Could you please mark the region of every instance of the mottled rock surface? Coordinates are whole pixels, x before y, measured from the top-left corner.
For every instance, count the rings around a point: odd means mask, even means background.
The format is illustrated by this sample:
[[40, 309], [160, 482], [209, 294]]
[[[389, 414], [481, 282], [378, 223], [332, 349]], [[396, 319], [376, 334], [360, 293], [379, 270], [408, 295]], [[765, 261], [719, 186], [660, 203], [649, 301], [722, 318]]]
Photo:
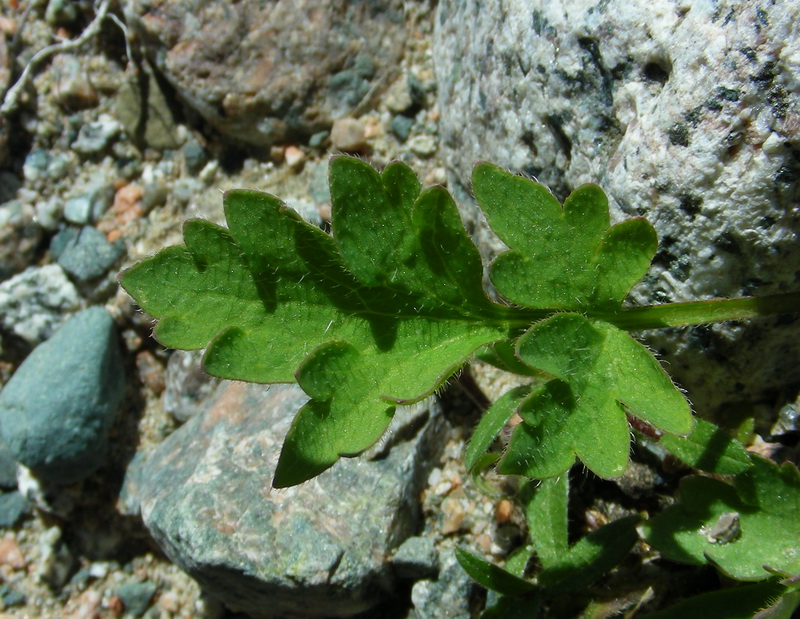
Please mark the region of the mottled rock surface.
[[60, 266], [56, 264], [50, 264], [40, 267], [33, 266], [0, 284], [0, 328], [33, 345], [40, 343], [49, 337], [63, 320], [63, 314], [78, 309], [81, 301], [79, 293]]
[[43, 481], [68, 484], [85, 478], [103, 464], [107, 453], [108, 435], [122, 397], [124, 385], [122, 362], [115, 325], [109, 313], [101, 307], [92, 307], [72, 317], [49, 339], [34, 350], [19, 367], [0, 393], [0, 433], [17, 460], [33, 471]]
[[[689, 3], [670, 0], [584, 2], [577, 0], [518, 2], [444, 0], [438, 6], [435, 48], [443, 149], [456, 186], [466, 187], [473, 163], [484, 158], [539, 179], [561, 199], [582, 183], [597, 182], [609, 193], [614, 218], [643, 215], [656, 226], [662, 243], [652, 270], [633, 296], [642, 303], [704, 299], [719, 296], [763, 295], [797, 289], [797, 274], [800, 270], [800, 212], [797, 207], [800, 194], [800, 4], [788, 2], [766, 4], [728, 0], [714, 3]], [[800, 378], [800, 324], [773, 318], [735, 326], [698, 327], [649, 337], [649, 343], [669, 360], [670, 372], [685, 386], [698, 409], [708, 412], [726, 402], [756, 401]], [[496, 252], [498, 246], [478, 223], [480, 238]]]
[[414, 531], [418, 516], [417, 497], [433, 459], [431, 449], [440, 439], [441, 419], [434, 404], [399, 411], [388, 436], [365, 457], [343, 460], [318, 477], [301, 486], [278, 491], [269, 489], [282, 441], [297, 410], [308, 399], [296, 385], [265, 386], [225, 382], [208, 401], [204, 409], [130, 469], [124, 492], [129, 511], [139, 509], [146, 526], [169, 557], [229, 607], [256, 617], [349, 616], [368, 609], [393, 595], [393, 572], [388, 558], [399, 544]]
[[148, 53], [163, 76], [173, 85], [181, 99], [223, 133], [252, 145], [268, 146], [294, 135], [307, 137], [330, 126], [332, 120], [349, 114], [368, 96], [385, 85], [401, 55], [403, 42], [403, 3], [398, 0], [359, 2], [340, 0], [322, 3], [313, 0], [262, 2], [249, 0], [233, 3], [216, 0], [157, 0], [130, 2], [128, 18], [141, 35]]

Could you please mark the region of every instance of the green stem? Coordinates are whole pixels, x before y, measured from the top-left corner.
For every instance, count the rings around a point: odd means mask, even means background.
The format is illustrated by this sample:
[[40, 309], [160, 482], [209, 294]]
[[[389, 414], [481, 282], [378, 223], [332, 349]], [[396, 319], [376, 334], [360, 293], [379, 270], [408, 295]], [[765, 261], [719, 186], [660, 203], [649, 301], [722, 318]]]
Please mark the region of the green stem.
[[636, 331], [669, 327], [678, 327], [735, 320], [740, 320], [769, 315], [800, 313], [800, 293], [785, 293], [757, 298], [717, 299], [703, 301], [683, 302], [623, 309], [613, 312], [592, 312], [589, 316], [607, 321], [627, 331]]

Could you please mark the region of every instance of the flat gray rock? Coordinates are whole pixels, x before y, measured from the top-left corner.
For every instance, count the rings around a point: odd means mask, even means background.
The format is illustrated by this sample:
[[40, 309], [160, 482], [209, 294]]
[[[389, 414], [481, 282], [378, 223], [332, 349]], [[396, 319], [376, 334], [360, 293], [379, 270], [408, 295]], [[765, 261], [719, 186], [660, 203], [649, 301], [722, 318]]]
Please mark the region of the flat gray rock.
[[442, 420], [435, 403], [398, 410], [389, 434], [364, 457], [343, 460], [316, 478], [300, 486], [277, 491], [270, 488], [282, 441], [297, 410], [308, 398], [296, 385], [262, 385], [223, 382], [204, 408], [148, 455], [142, 457], [130, 468], [123, 491], [129, 512], [139, 510], [148, 529], [169, 558], [196, 579], [206, 591], [234, 610], [258, 617], [344, 617], [363, 612], [391, 596], [395, 580], [389, 556], [415, 529], [419, 515], [417, 497], [435, 457], [432, 450], [441, 442]]
[[[645, 303], [770, 294], [798, 290], [800, 213], [796, 206], [800, 198], [800, 69], [800, 4], [726, 0], [714, 3], [655, 0], [586, 2], [579, 0], [517, 2], [444, 0], [438, 4], [434, 50], [439, 88], [442, 151], [453, 174], [452, 185], [466, 194], [472, 166], [479, 160], [492, 160], [517, 172], [537, 177], [561, 199], [582, 183], [596, 182], [609, 194], [615, 219], [643, 214], [657, 229], [662, 245], [646, 281], [635, 290], [635, 301]], [[772, 318], [744, 324], [694, 328], [647, 335], [649, 344], [667, 359], [670, 371], [687, 390], [698, 409], [709, 413], [724, 403], [756, 401], [800, 379], [800, 322]], [[480, 222], [477, 234], [489, 254], [500, 248]]]
[[61, 326], [51, 338], [34, 349], [19, 367], [0, 393], [0, 434], [17, 460], [33, 471], [43, 481], [67, 484], [81, 480], [96, 470], [106, 460], [108, 435], [123, 394], [124, 382], [122, 363], [115, 324], [107, 310], [96, 306], [76, 314]]
[[221, 132], [249, 144], [267, 146], [294, 136], [307, 137], [330, 126], [332, 121], [353, 111], [362, 101], [384, 87], [400, 59], [403, 42], [407, 34], [403, 26], [403, 3], [399, 0], [381, 0], [366, 2], [301, 0], [269, 2], [246, 0], [234, 3], [217, 0], [138, 0], [128, 3], [128, 21], [138, 30], [147, 52], [162, 75], [173, 85], [181, 99]]

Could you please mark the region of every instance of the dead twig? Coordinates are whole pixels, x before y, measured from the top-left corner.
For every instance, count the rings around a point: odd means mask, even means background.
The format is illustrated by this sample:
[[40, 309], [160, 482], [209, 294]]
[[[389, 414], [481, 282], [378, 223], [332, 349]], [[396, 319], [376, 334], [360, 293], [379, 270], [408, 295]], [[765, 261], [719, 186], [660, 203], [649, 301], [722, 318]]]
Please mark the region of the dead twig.
[[9, 115], [15, 112], [18, 108], [21, 95], [31, 78], [35, 69], [45, 60], [58, 53], [72, 52], [94, 37], [99, 33], [103, 22], [107, 16], [111, 0], [102, 0], [96, 7], [95, 17], [78, 37], [50, 45], [38, 51], [31, 59], [14, 85], [8, 89], [5, 95], [2, 106], [0, 106], [0, 114]]

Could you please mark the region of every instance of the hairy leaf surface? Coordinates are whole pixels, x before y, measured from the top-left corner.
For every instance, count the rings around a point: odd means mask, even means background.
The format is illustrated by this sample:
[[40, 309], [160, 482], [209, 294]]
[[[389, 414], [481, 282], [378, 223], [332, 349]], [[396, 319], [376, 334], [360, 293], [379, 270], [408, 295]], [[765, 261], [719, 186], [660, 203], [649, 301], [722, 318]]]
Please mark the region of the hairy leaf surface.
[[[511, 249], [496, 260], [491, 275], [499, 290], [520, 306], [510, 307], [489, 301], [483, 289], [483, 267], [477, 250], [465, 232], [451, 196], [442, 188], [421, 189], [415, 174], [401, 162], [388, 165], [381, 174], [361, 160], [338, 156], [331, 161], [332, 235], [310, 225], [274, 196], [250, 191], [231, 191], [224, 195], [227, 229], [199, 220], [184, 225], [184, 246], [168, 248], [125, 272], [120, 281], [145, 311], [160, 319], [154, 334], [166, 347], [205, 350], [204, 368], [219, 377], [266, 383], [297, 381], [312, 399], [299, 412], [285, 441], [273, 484], [279, 487], [301, 483], [329, 467], [341, 456], [354, 456], [375, 443], [388, 426], [397, 404], [415, 402], [432, 393], [479, 348], [530, 375], [547, 373], [558, 378], [529, 396], [524, 407], [529, 427], [536, 427], [532, 405], [538, 400], [551, 414], [542, 422], [555, 438], [531, 454], [539, 463], [528, 472], [557, 475], [568, 467], [576, 452], [598, 475], [617, 475], [627, 452], [627, 427], [618, 401], [663, 430], [687, 433], [687, 404], [663, 375], [656, 376], [657, 362], [642, 348], [631, 358], [631, 344], [622, 345], [614, 327], [598, 320], [584, 322], [606, 343], [590, 342], [591, 362], [560, 341], [561, 333], [545, 334], [560, 321], [537, 324], [524, 339], [530, 343], [535, 332], [543, 343], [539, 353], [517, 349], [526, 366], [513, 356], [515, 338], [532, 324], [567, 308], [616, 320], [622, 315], [620, 304], [631, 285], [643, 274], [654, 250], [655, 233], [643, 219], [609, 227], [606, 199], [596, 186], [581, 187], [568, 199], [563, 210], [544, 187], [485, 163], [475, 167], [474, 190], [492, 225]], [[477, 460], [510, 411], [497, 409], [478, 434], [470, 459]], [[607, 448], [583, 449], [577, 438], [579, 431], [608, 441]], [[627, 372], [638, 363], [636, 388], [606, 379]], [[577, 364], [574, 372], [559, 373], [557, 359]], [[616, 371], [608, 355], [623, 353]], [[589, 399], [598, 406], [594, 413], [587, 412]], [[586, 378], [599, 370], [604, 379]]]
[[578, 314], [561, 313], [535, 325], [518, 341], [518, 355], [526, 363], [551, 374], [554, 378], [531, 393], [521, 405], [519, 411], [524, 422], [516, 427], [507, 451], [499, 467], [500, 472], [542, 478], [560, 475], [571, 467], [577, 455], [590, 470], [603, 477], [616, 477], [624, 472], [628, 459], [630, 432], [626, 416], [628, 412], [667, 432], [686, 434], [692, 430], [693, 421], [688, 403], [647, 349], [621, 330], [607, 323], [588, 319]]
[[608, 201], [602, 190], [594, 185], [582, 185], [569, 196], [562, 207], [546, 187], [510, 173], [493, 164], [481, 163], [475, 167], [473, 174], [473, 191], [492, 228], [511, 249], [496, 258], [491, 267], [491, 278], [498, 290], [511, 301], [532, 308], [557, 308], [581, 310], [618, 307], [633, 285], [644, 276], [657, 249], [657, 238], [653, 227], [643, 218], [634, 218], [610, 227]]
[[[771, 577], [774, 571], [795, 574], [800, 557], [800, 477], [796, 466], [788, 462], [780, 467], [761, 457], [751, 455], [753, 466], [735, 478], [733, 485], [714, 479], [696, 476], [684, 479], [680, 486], [681, 502], [668, 508], [657, 517], [641, 525], [644, 539], [671, 559], [696, 564], [713, 563], [733, 578], [741, 580], [762, 580]], [[736, 517], [736, 528], [721, 528], [720, 523], [725, 519], [731, 520], [731, 514]]]
[[334, 205], [333, 237], [308, 224], [273, 196], [249, 191], [229, 191], [224, 198], [228, 230], [203, 221], [189, 221], [184, 228], [185, 247], [172, 247], [125, 272], [121, 282], [147, 312], [161, 318], [154, 334], [165, 346], [192, 349], [208, 346], [204, 359], [206, 371], [217, 376], [265, 383], [297, 381], [312, 399], [299, 413], [287, 437], [274, 481], [277, 487], [297, 484], [329, 467], [338, 457], [356, 455], [373, 444], [385, 430], [397, 404], [420, 400], [439, 386], [478, 346], [509, 336], [508, 309], [490, 302], [483, 293], [481, 260], [465, 232], [449, 193], [437, 187], [421, 193], [417, 179], [404, 164], [391, 164], [381, 175], [361, 160], [341, 157], [331, 161], [332, 196]]

